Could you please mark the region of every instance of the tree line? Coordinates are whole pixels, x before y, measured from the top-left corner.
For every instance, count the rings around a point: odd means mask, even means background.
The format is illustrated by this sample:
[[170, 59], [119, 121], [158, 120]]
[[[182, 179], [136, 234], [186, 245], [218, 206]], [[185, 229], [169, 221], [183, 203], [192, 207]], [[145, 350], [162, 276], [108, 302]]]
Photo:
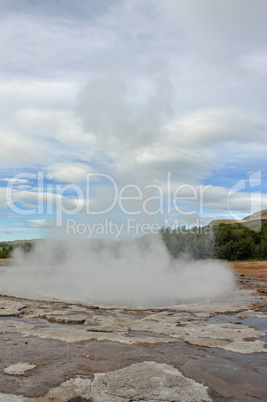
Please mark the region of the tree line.
[[202, 259], [213, 258], [231, 261], [246, 260], [267, 260], [267, 225], [263, 224], [260, 230], [256, 231], [246, 226], [239, 224], [226, 224], [222, 223], [214, 226], [207, 226], [203, 228], [196, 227], [188, 229], [181, 227], [176, 229], [166, 228], [161, 228], [161, 235], [169, 251], [174, 258], [188, 256], [194, 259]]
[[[196, 259], [206, 259], [213, 258], [231, 261], [252, 260], [267, 260], [267, 221], [263, 221], [260, 230], [253, 230], [252, 228], [236, 223], [235, 224], [223, 223], [213, 226], [209, 225], [205, 227], [196, 227], [188, 229], [185, 227], [179, 227], [175, 229], [163, 227], [160, 232], [163, 239], [171, 255], [175, 258], [182, 257]], [[17, 248], [21, 248], [24, 253], [31, 252], [33, 245], [30, 241], [19, 245], [9, 245], [0, 244], [0, 258], [4, 259], [11, 258], [13, 251]]]
[[0, 248], [0, 259], [6, 259], [11, 257], [13, 252], [16, 248], [20, 248], [25, 253], [30, 252], [33, 246], [32, 243], [28, 242], [26, 242], [21, 245], [12, 246], [14, 245], [6, 246], [4, 246]]

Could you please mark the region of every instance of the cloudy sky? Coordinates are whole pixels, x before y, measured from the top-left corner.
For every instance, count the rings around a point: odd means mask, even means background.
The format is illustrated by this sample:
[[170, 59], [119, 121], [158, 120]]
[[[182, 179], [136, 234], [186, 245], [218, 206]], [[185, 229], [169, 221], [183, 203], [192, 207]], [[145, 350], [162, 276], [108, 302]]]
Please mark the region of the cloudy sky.
[[42, 0], [0, 0], [0, 139], [0, 239], [7, 240], [44, 237], [50, 224], [65, 225], [68, 219], [76, 220], [73, 226], [80, 223], [92, 225], [106, 221], [121, 224], [132, 218], [137, 222], [160, 225], [175, 221], [180, 224], [203, 224], [215, 218], [242, 218], [257, 210], [267, 208], [266, 156], [267, 152], [267, 85], [267, 49], [266, 0]]

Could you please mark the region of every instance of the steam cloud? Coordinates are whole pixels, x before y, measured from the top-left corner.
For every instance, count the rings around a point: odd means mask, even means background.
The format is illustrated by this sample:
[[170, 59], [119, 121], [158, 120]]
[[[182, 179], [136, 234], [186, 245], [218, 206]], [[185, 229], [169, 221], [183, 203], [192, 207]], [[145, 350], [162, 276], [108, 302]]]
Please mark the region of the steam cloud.
[[84, 241], [80, 239], [53, 240], [45, 240], [38, 243], [30, 253], [25, 255], [17, 251], [14, 257], [16, 266], [7, 268], [0, 275], [0, 293], [14, 296], [44, 299], [53, 298], [74, 302], [92, 302], [141, 306], [151, 305], [156, 306], [171, 305], [203, 298], [210, 298], [223, 295], [234, 287], [234, 276], [228, 265], [224, 262], [211, 260], [194, 261], [182, 260], [173, 260], [169, 254], [160, 236], [149, 236], [144, 238], [127, 240], [118, 242], [99, 240]]

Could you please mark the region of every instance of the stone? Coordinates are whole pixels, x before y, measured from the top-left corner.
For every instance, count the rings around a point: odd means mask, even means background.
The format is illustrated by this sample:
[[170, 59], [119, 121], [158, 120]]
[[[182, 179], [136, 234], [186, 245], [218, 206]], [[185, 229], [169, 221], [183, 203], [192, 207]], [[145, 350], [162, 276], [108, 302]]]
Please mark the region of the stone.
[[267, 319], [267, 315], [260, 312], [258, 312], [251, 310], [248, 310], [241, 312], [236, 315], [237, 318], [254, 318]]
[[0, 316], [17, 316], [21, 315], [21, 310], [27, 307], [26, 306], [26, 305], [21, 302], [12, 300], [0, 300]]
[[[192, 345], [208, 347], [216, 347], [240, 353], [267, 352], [266, 344], [262, 341], [256, 339], [265, 336], [264, 332], [255, 330], [246, 325], [238, 326], [232, 323], [218, 324], [203, 322], [203, 315], [199, 317], [195, 314], [182, 313], [174, 315], [154, 314], [148, 315], [141, 319], [137, 319], [134, 317], [115, 317], [111, 314], [100, 315], [96, 313], [91, 315], [80, 329], [69, 325], [60, 325], [53, 327], [39, 327], [26, 322], [15, 320], [1, 320], [0, 333], [5, 334], [15, 332], [20, 333], [25, 337], [36, 336], [42, 339], [53, 339], [68, 342], [76, 342], [94, 340], [119, 342], [125, 344], [140, 344], [144, 343], [151, 344], [173, 342], [183, 340]], [[261, 313], [247, 311], [242, 313], [245, 318], [245, 312], [250, 316], [255, 316], [259, 314], [264, 317]], [[61, 314], [62, 324], [68, 322], [68, 314], [65, 315]], [[51, 316], [56, 320], [58, 310], [54, 310]], [[245, 338], [254, 338], [253, 341], [247, 342]]]
[[40, 328], [28, 323], [8, 320], [1, 320], [0, 334], [13, 333], [19, 333], [26, 337], [35, 336], [41, 339], [52, 339], [65, 342], [77, 342], [93, 340], [102, 341], [108, 341], [119, 342], [125, 344], [139, 344], [146, 343], [153, 344], [165, 342], [166, 343], [175, 341], [174, 339], [165, 337], [142, 336], [138, 337], [134, 337], [128, 336], [127, 332], [125, 333], [119, 333], [101, 332], [101, 328], [99, 328], [99, 332], [91, 331], [86, 331], [86, 328], [80, 330], [70, 326], [65, 326], [53, 328]]
[[36, 367], [36, 365], [28, 363], [29, 362], [20, 362], [16, 364], [15, 364], [3, 369], [3, 370], [5, 374], [14, 375], [22, 375], [26, 372]]
[[92, 384], [91, 397], [94, 402], [104, 402], [111, 401], [115, 402], [130, 401], [170, 401], [174, 402], [211, 401], [206, 387], [199, 383], [183, 376], [181, 372], [169, 365], [151, 361], [149, 362], [137, 363], [125, 368], [103, 374], [96, 374]]
[[170, 401], [175, 402], [205, 402], [211, 402], [212, 401], [208, 394], [208, 388], [197, 382], [183, 376], [180, 371], [169, 365], [151, 361], [149, 362], [137, 363], [125, 368], [111, 372], [102, 374], [95, 374], [94, 380], [85, 379], [78, 377], [71, 379], [48, 391], [44, 396], [36, 398], [28, 398], [21, 395], [6, 394], [0, 393], [0, 402], [45, 402], [52, 399], [56, 401], [66, 402], [76, 398], [83, 399], [94, 402], [104, 402], [111, 401], [115, 402], [132, 401], [166, 402]]
[[50, 400], [58, 401], [63, 402], [67, 402], [73, 399], [77, 398], [78, 400], [83, 398], [91, 402], [90, 396], [91, 392], [91, 379], [83, 379], [79, 377], [76, 377], [65, 382], [54, 388], [51, 388], [44, 396], [36, 398], [28, 398], [21, 395], [8, 394], [0, 393], [0, 402], [46, 402]]

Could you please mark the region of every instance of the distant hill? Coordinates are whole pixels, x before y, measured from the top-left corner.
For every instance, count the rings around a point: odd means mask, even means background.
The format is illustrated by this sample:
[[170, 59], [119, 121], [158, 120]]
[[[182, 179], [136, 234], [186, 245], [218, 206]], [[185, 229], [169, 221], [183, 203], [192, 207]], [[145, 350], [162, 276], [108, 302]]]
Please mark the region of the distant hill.
[[215, 226], [215, 225], [224, 224], [235, 224], [240, 222], [241, 221], [230, 219], [214, 219], [216, 220], [212, 220], [208, 225]]
[[252, 214], [246, 217], [241, 220], [227, 219], [217, 219], [210, 222], [209, 225], [213, 226], [221, 224], [233, 224], [231, 225], [240, 224], [246, 226], [252, 229], [256, 229], [263, 225], [267, 225], [267, 210], [263, 210]]
[[266, 219], [267, 221], [267, 209], [265, 210], [263, 210], [255, 213], [241, 220], [244, 222], [244, 221], [253, 220], [257, 220], [261, 219], [265, 220]]
[[14, 247], [24, 245], [22, 244], [29, 243], [35, 243], [40, 241], [43, 239], [32, 239], [30, 240], [23, 240], [5, 241], [0, 241], [0, 248], [14, 246]]

